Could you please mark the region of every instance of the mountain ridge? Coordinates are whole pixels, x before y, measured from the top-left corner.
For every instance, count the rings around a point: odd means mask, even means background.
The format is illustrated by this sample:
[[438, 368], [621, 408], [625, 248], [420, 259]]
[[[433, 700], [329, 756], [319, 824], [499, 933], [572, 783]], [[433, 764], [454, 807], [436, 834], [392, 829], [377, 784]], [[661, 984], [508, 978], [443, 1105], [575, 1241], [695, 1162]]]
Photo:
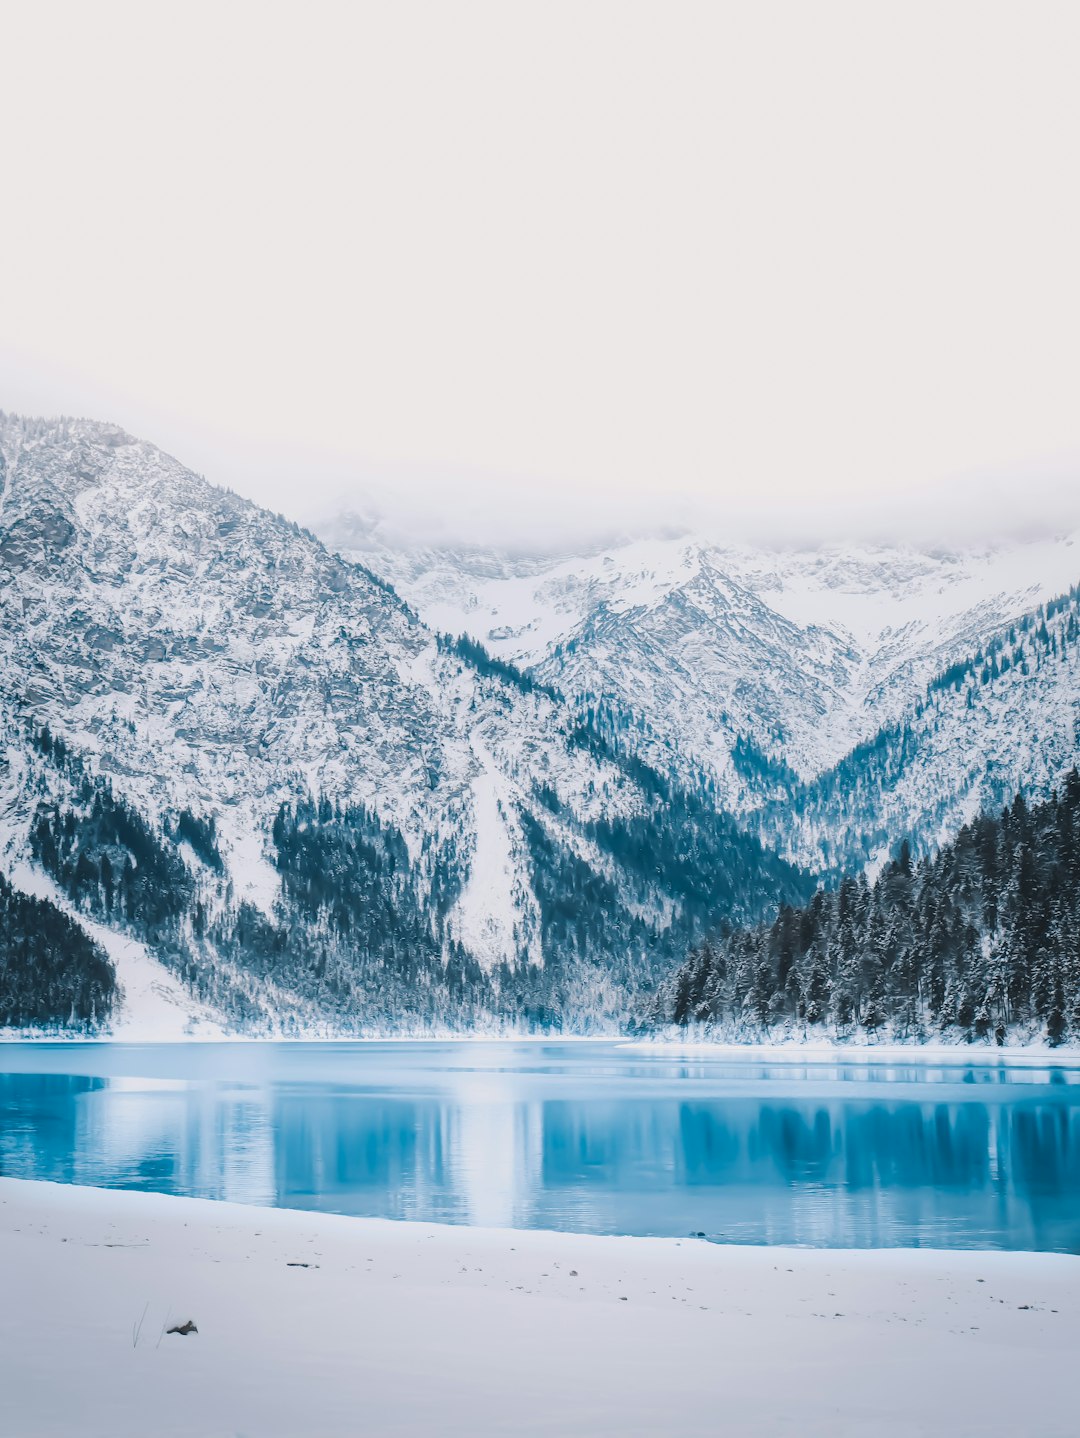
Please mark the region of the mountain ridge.
[[[561, 703], [556, 691], [455, 642], [442, 642], [383, 578], [333, 555], [301, 527], [207, 483], [152, 446], [90, 421], [27, 422], [4, 416], [0, 591], [5, 757], [0, 776], [0, 865], [48, 861], [54, 879], [99, 919], [133, 924], [141, 904], [134, 834], [150, 866], [185, 897], [155, 940], [170, 963], [219, 1003], [258, 1004], [243, 972], [251, 963], [303, 1005], [348, 1023], [348, 994], [370, 1020], [381, 983], [405, 1007], [412, 992], [429, 1018], [472, 986], [480, 1003], [513, 1016], [517, 984], [526, 1010], [573, 1002], [581, 1021], [627, 1009], [630, 981], [648, 983], [657, 962], [707, 921], [706, 906], [759, 907], [806, 881], [706, 803], [629, 763], [615, 742]], [[378, 873], [371, 903], [390, 902], [383, 929], [362, 925], [344, 897], [311, 907], [306, 876], [292, 888], [273, 827], [284, 811], [298, 831], [322, 828], [326, 852], [361, 888]], [[222, 872], [202, 863], [176, 827], [186, 811], [189, 835], [212, 818]], [[702, 845], [718, 862], [705, 890], [676, 861], [680, 844]], [[399, 977], [411, 960], [393, 934], [395, 903], [423, 962], [413, 990]], [[639, 862], [641, 844], [666, 853], [663, 873]], [[447, 989], [455, 963], [466, 967], [455, 998]], [[558, 918], [576, 885], [578, 910]], [[609, 934], [591, 913], [602, 902]]]
[[[460, 630], [574, 695], [615, 691], [714, 774], [730, 807], [739, 812], [747, 800], [727, 759], [738, 736], [746, 736], [808, 778], [827, 769], [886, 724], [897, 720], [935, 675], [997, 630], [1080, 579], [1080, 546], [1070, 534], [1057, 541], [931, 553], [909, 547], [767, 551], [685, 538], [637, 541], [575, 559], [521, 561], [495, 554], [487, 566], [496, 576], [477, 579], [473, 557], [458, 561], [452, 551], [350, 550], [389, 578], [435, 627]], [[640, 670], [651, 678], [634, 692], [626, 677]], [[656, 676], [657, 650], [671, 670]], [[679, 672], [690, 666], [693, 685]]]
[[[489, 562], [480, 582], [472, 556], [456, 568], [453, 552], [367, 552], [368, 562], [394, 576], [421, 613], [462, 628], [584, 705], [611, 701], [646, 720], [653, 759], [685, 771], [699, 766], [715, 781], [719, 802], [789, 858], [819, 871], [838, 872], [846, 865], [881, 862], [874, 838], [905, 832], [919, 847], [941, 841], [982, 803], [997, 802], [1030, 784], [1040, 794], [1062, 773], [1076, 740], [1046, 739], [1053, 764], [1025, 764], [1009, 750], [994, 700], [976, 684], [964, 696], [973, 713], [953, 720], [954, 750], [968, 743], [972, 761], [963, 775], [956, 754], [938, 775], [949, 821], [942, 823], [938, 795], [894, 804], [887, 779], [865, 833], [856, 833], [844, 815], [823, 813], [816, 834], [800, 809], [877, 746], [925, 718], [927, 702], [944, 676], [1003, 639], [1064, 592], [1067, 601], [1080, 571], [1077, 535], [935, 552], [908, 547], [766, 551], [685, 538], [635, 542], [573, 559]], [[1013, 683], [1015, 712], [1033, 732], [1046, 734], [1049, 711], [1073, 707], [1078, 679], [1068, 665], [1052, 685]], [[989, 785], [977, 781], [979, 771], [1008, 774]], [[830, 845], [824, 829], [834, 822], [840, 840]]]
[[[663, 539], [556, 561], [431, 558], [335, 555], [312, 532], [209, 483], [151, 445], [95, 421], [28, 421], [0, 415], [0, 870], [77, 920], [144, 991], [188, 992], [200, 1022], [291, 1032], [519, 1025], [529, 1028], [619, 1026], [703, 932], [754, 920], [847, 871], [878, 872], [902, 835], [921, 854], [948, 840], [981, 806], [1050, 791], [1080, 752], [1080, 589], [1049, 598], [1057, 572], [1072, 572], [1072, 541], [971, 556], [881, 553], [773, 554]], [[462, 609], [473, 568], [488, 588]]]

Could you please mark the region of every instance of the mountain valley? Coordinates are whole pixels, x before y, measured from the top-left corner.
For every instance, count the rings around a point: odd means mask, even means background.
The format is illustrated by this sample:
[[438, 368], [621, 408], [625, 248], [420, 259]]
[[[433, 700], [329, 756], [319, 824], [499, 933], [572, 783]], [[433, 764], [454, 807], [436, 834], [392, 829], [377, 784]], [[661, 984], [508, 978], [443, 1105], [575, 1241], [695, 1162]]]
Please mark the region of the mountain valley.
[[[847, 873], [877, 874], [906, 839], [915, 855], [933, 853], [979, 812], [1059, 786], [1080, 751], [1077, 546], [1071, 537], [968, 552], [857, 547], [766, 551], [690, 537], [641, 540], [559, 559], [475, 550], [393, 548], [347, 517], [317, 536], [206, 481], [157, 449], [104, 423], [0, 417], [0, 862], [7, 912], [37, 902], [56, 934], [79, 932], [86, 947], [77, 994], [57, 980], [46, 1002], [26, 980], [27, 953], [12, 947], [0, 1021], [17, 1025], [138, 1024], [164, 1012], [173, 1029], [291, 1033], [439, 1032], [458, 1029], [599, 1031], [630, 1025], [695, 944], [724, 928], [766, 920]], [[116, 967], [114, 994], [100, 965]]]

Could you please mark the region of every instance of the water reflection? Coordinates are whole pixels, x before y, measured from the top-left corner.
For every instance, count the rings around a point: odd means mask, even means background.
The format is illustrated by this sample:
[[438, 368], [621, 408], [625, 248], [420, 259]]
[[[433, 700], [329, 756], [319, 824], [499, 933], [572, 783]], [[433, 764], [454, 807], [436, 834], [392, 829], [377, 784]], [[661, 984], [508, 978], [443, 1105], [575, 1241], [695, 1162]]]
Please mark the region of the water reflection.
[[609, 1045], [458, 1045], [448, 1046], [250, 1046], [238, 1049], [10, 1046], [0, 1054], [0, 1173], [347, 1213], [483, 1224], [660, 1234], [698, 1232], [729, 1241], [843, 1245], [949, 1245], [1080, 1250], [1080, 1086], [1075, 1069], [1019, 1070], [1002, 1064], [937, 1066], [762, 1065], [759, 1060], [647, 1060]]

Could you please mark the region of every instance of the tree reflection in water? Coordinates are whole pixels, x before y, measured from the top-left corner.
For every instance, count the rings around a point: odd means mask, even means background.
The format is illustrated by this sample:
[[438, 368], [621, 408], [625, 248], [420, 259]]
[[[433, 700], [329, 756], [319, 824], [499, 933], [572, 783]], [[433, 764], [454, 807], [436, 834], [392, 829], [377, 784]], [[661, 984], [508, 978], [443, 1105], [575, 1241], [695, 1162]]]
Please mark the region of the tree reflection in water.
[[145, 1078], [122, 1072], [114, 1054], [98, 1073], [35, 1072], [32, 1055], [20, 1072], [0, 1073], [0, 1173], [385, 1217], [637, 1233], [698, 1233], [729, 1241], [842, 1245], [929, 1245], [1080, 1249], [1080, 1085], [1067, 1070], [1011, 1074], [1005, 1065], [938, 1068], [910, 1064], [872, 1076], [835, 1065], [771, 1068], [758, 1062], [648, 1067], [607, 1053], [602, 1069], [588, 1046], [551, 1045], [527, 1054], [507, 1045], [499, 1062], [464, 1063], [459, 1048], [441, 1069], [430, 1049], [412, 1068], [402, 1047], [305, 1065], [302, 1054], [238, 1061], [227, 1076], [201, 1057], [186, 1070], [181, 1050]]

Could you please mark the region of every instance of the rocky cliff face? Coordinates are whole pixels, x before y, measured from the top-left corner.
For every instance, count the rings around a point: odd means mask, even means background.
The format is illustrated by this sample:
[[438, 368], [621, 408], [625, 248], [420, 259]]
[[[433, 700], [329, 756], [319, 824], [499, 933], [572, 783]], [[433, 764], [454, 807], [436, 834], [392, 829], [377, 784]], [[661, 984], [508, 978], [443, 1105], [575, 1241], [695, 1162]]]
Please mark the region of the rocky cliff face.
[[[688, 540], [647, 541], [560, 561], [479, 553], [389, 551], [365, 537], [363, 550], [340, 555], [296, 525], [212, 486], [160, 451], [105, 424], [0, 420], [0, 872], [80, 925], [119, 968], [122, 989], [248, 1028], [347, 1031], [473, 1024], [585, 1027], [624, 1019], [702, 932], [805, 898], [814, 875], [879, 864], [902, 836], [931, 849], [981, 807], [1052, 788], [1080, 750], [1077, 590], [1069, 590], [1076, 551], [1070, 541], [965, 555], [858, 549], [773, 554]], [[39, 997], [23, 973], [12, 988], [27, 1013]]]
[[[611, 1013], [622, 1001], [603, 972], [605, 955], [646, 975], [651, 951], [708, 920], [707, 904], [751, 911], [805, 882], [740, 835], [688, 781], [679, 791], [623, 753], [616, 733], [565, 705], [557, 693], [474, 649], [441, 642], [385, 582], [283, 519], [212, 486], [163, 453], [110, 427], [83, 421], [0, 421], [3, 482], [0, 515], [0, 659], [6, 740], [1, 823], [7, 864], [52, 860], [54, 879], [80, 908], [114, 918], [105, 894], [125, 862], [113, 800], [146, 824], [155, 842], [174, 847], [194, 884], [158, 939], [193, 981], [213, 969], [215, 996], [229, 1000], [223, 969], [250, 970], [253, 913], [274, 932], [257, 943], [308, 952], [309, 969], [349, 949], [350, 973], [370, 958], [340, 933], [343, 915], [282, 890], [285, 863], [273, 826], [285, 807], [289, 825], [332, 829], [355, 882], [358, 832], [400, 904], [422, 909], [432, 976], [452, 952], [466, 964], [479, 1006], [513, 1019], [516, 1000], [501, 1000], [498, 973], [564, 967], [553, 994], [532, 978], [527, 1004], [576, 1003], [582, 1015]], [[701, 896], [676, 869], [681, 837], [705, 847], [725, 873], [721, 890]], [[311, 1013], [330, 1002], [317, 984], [282, 959], [268, 979], [302, 993]], [[220, 869], [200, 858], [176, 828], [181, 815], [211, 826]], [[663, 843], [673, 852], [666, 869], [641, 857]], [[119, 917], [138, 927], [136, 890]], [[45, 728], [64, 746], [61, 761], [40, 735]], [[378, 984], [365, 984], [367, 1016], [377, 1005]]]
[[[1074, 536], [962, 552], [844, 546], [809, 551], [752, 549], [691, 538], [639, 541], [594, 554], [554, 560], [465, 551], [401, 551], [343, 527], [337, 536], [393, 580], [434, 626], [468, 632], [569, 695], [594, 703], [599, 695], [640, 717], [637, 743], [653, 762], [682, 773], [697, 768], [711, 776], [721, 803], [791, 856], [814, 869], [869, 862], [900, 833], [927, 847], [947, 837], [980, 804], [998, 802], [1025, 788], [1037, 795], [1059, 780], [1076, 753], [1077, 678], [1068, 636], [1074, 597], [1050, 615], [1055, 664], [1029, 653], [1000, 670], [1001, 657], [1032, 642], [1050, 603], [1080, 580], [1080, 544]], [[967, 664], [968, 677], [959, 689], [939, 677]], [[1000, 655], [994, 674], [984, 663], [991, 648]], [[887, 751], [895, 761], [885, 766], [870, 757]]]

